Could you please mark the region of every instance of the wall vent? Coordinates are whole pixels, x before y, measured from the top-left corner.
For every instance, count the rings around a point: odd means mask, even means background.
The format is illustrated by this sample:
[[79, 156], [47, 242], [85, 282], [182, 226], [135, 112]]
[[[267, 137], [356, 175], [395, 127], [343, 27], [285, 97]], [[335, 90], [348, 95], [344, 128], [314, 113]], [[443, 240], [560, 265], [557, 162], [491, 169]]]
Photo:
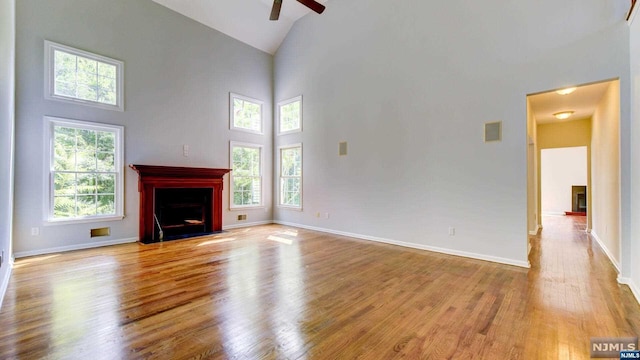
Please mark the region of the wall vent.
[[237, 220], [243, 221], [241, 220], [247, 220], [247, 216], [246, 214], [242, 214], [237, 216]]
[[502, 124], [501, 120], [496, 122], [489, 122], [484, 124], [484, 142], [494, 142], [502, 140]]
[[90, 230], [90, 232], [91, 238], [95, 237], [108, 236], [110, 235], [110, 229], [109, 227], [106, 227], [102, 228], [95, 228]]
[[347, 142], [340, 142], [339, 145], [339, 155], [342, 156], [346, 156], [347, 154]]

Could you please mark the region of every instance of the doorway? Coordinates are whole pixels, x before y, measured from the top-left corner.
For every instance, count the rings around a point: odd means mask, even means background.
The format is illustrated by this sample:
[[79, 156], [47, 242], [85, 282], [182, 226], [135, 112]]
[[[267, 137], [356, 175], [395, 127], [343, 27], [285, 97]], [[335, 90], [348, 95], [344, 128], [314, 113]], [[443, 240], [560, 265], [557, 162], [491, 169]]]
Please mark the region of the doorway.
[[563, 216], [567, 215], [576, 216], [587, 216], [587, 209], [588, 167], [587, 146], [575, 147], [541, 149], [541, 210], [543, 217], [543, 227], [544, 225], [544, 216]]
[[[528, 179], [528, 213], [529, 235], [537, 235], [543, 227], [542, 215], [550, 214], [559, 216], [573, 209], [572, 202], [586, 204], [586, 228], [605, 251], [615, 266], [619, 267], [621, 243], [620, 224], [620, 94], [620, 83], [617, 79], [528, 95], [527, 99]], [[564, 164], [552, 171], [552, 176], [543, 175], [543, 156], [548, 159], [562, 157], [562, 149], [581, 148], [579, 157], [586, 160], [586, 185], [583, 178], [571, 180], [571, 184], [562, 185], [562, 195], [556, 195], [555, 200], [560, 197], [564, 199], [559, 206], [546, 198], [553, 184], [552, 178], [571, 167], [578, 160], [566, 160]], [[586, 186], [586, 190], [574, 189], [573, 186]], [[574, 170], [570, 172], [584, 174], [584, 170]]]

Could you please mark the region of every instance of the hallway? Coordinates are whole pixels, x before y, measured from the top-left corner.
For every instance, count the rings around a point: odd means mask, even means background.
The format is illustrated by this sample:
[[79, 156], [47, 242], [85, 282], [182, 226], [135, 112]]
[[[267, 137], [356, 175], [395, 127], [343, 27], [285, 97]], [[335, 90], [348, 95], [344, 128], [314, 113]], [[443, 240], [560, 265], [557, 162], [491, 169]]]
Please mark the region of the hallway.
[[[546, 353], [549, 358], [578, 359], [589, 356], [583, 349], [588, 349], [590, 337], [634, 337], [640, 335], [640, 309], [628, 287], [617, 283], [617, 273], [614, 267], [596, 241], [585, 231], [586, 216], [543, 216], [543, 230], [532, 239], [532, 250], [530, 255], [531, 269], [529, 273], [529, 314], [532, 321], [529, 335], [529, 339], [543, 341], [530, 349], [539, 348], [544, 351], [531, 358], [540, 358]], [[556, 354], [549, 354], [549, 350], [557, 348]]]

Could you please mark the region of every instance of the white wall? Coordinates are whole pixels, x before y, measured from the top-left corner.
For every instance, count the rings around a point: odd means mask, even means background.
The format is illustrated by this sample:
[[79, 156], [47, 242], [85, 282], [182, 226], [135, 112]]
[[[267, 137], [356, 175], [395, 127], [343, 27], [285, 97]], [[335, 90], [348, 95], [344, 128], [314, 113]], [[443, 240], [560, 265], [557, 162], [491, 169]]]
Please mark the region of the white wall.
[[583, 147], [560, 148], [554, 149], [543, 149], [541, 152], [541, 194], [542, 214], [563, 215], [567, 211], [572, 211], [573, 204], [572, 191], [572, 186], [587, 186], [587, 146]]
[[621, 190], [620, 181], [621, 177], [620, 156], [620, 124], [619, 120], [620, 108], [618, 100], [620, 92], [619, 84], [617, 81], [610, 84], [592, 117], [592, 132], [591, 149], [592, 189], [591, 194], [592, 208], [592, 233], [599, 241], [618, 269], [620, 268], [621, 254]]
[[[628, 244], [623, 243], [622, 255], [623, 267], [620, 281], [629, 284], [634, 291], [636, 298], [640, 302], [640, 16], [638, 16], [640, 5], [637, 3], [630, 26], [630, 36], [631, 102], [630, 106], [631, 114], [631, 120], [630, 127], [621, 131], [628, 131], [626, 135], [630, 137], [631, 149], [629, 161], [622, 164], [630, 168], [631, 188], [629, 199], [630, 205], [630, 240]], [[628, 262], [628, 268], [624, 265]]]
[[[275, 56], [275, 102], [297, 95], [304, 94], [304, 132], [275, 138], [275, 145], [297, 142], [304, 143], [304, 211], [274, 210], [277, 221], [389, 240], [423, 248], [431, 248], [522, 265], [527, 263], [527, 185], [526, 94], [565, 86], [621, 77], [624, 88], [629, 80], [628, 29], [619, 3], [588, 0], [517, 2], [491, 1], [473, 2], [458, 0], [442, 2], [418, 1], [353, 0], [332, 2], [323, 16], [308, 16], [297, 22]], [[483, 122], [503, 120], [503, 142], [484, 144]], [[344, 158], [337, 155], [338, 141], [348, 141], [350, 154]], [[330, 218], [315, 218], [315, 212], [330, 213]], [[629, 105], [628, 92], [622, 95], [623, 106]], [[448, 227], [456, 227], [456, 236], [448, 236]], [[623, 110], [623, 121], [628, 121], [628, 112]]]
[[4, 257], [0, 272], [0, 307], [7, 287], [11, 270], [10, 259], [12, 255], [12, 223], [14, 158], [13, 154], [14, 142], [14, 97], [15, 83], [14, 79], [15, 59], [15, 0], [0, 0], [0, 251], [4, 251]]
[[[264, 144], [266, 154], [271, 152], [273, 57], [174, 12], [149, 0], [59, 0], [55, 1], [21, 0], [17, 2], [17, 65], [15, 221], [14, 245], [17, 256], [52, 250], [95, 245], [99, 242], [136, 241], [138, 234], [138, 209], [137, 174], [126, 167], [125, 219], [121, 221], [73, 225], [45, 226], [41, 215], [43, 206], [43, 115], [125, 125], [125, 163], [179, 166], [229, 168], [229, 140]], [[117, 112], [47, 100], [43, 96], [43, 43], [46, 39], [125, 61], [125, 112]], [[265, 132], [263, 136], [229, 130], [229, 91], [265, 101]], [[248, 222], [271, 221], [271, 160], [267, 156], [265, 167], [265, 209], [248, 211]], [[223, 226], [235, 225], [237, 212], [228, 211], [228, 174], [225, 178]], [[111, 226], [111, 237], [89, 238], [89, 228]], [[190, 145], [190, 157], [183, 157], [182, 144]], [[40, 227], [40, 236], [31, 236], [31, 227]]]

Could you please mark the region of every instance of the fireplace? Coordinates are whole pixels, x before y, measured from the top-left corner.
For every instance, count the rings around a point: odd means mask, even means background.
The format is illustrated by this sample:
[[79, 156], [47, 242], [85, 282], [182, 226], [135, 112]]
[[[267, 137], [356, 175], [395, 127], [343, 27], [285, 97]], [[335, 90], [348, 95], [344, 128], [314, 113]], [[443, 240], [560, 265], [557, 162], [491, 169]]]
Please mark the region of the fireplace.
[[129, 165], [139, 173], [138, 189], [140, 194], [140, 224], [139, 232], [140, 242], [149, 243], [203, 235], [214, 233], [222, 230], [222, 202], [223, 176], [231, 170], [227, 169], [195, 168], [140, 165]]

